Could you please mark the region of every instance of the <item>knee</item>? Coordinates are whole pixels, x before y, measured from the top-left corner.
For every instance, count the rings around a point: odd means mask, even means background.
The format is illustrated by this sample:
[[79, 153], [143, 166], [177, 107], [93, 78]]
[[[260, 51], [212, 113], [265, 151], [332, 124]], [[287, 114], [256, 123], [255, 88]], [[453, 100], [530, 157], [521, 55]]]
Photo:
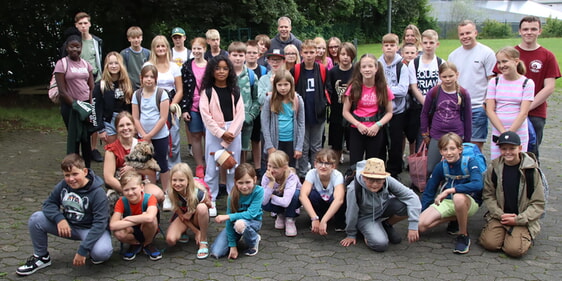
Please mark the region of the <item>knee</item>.
[[503, 252], [507, 255], [511, 257], [517, 258], [521, 257], [526, 254], [529, 248], [528, 247], [524, 248], [522, 247], [523, 245], [518, 246], [520, 247], [515, 247], [512, 245], [513, 246], [504, 245], [502, 248]]
[[33, 227], [37, 226], [40, 222], [44, 221], [46, 217], [42, 211], [37, 211], [31, 215], [28, 221], [28, 225], [29, 227]]
[[168, 232], [168, 235], [166, 237], [166, 242], [168, 246], [172, 246], [176, 245], [177, 240], [176, 237], [172, 237]]
[[454, 205], [457, 206], [463, 205], [467, 205], [468, 202], [470, 202], [466, 194], [460, 193], [455, 193], [452, 198], [453, 200]]
[[485, 249], [489, 251], [497, 251], [501, 249], [503, 244], [503, 239], [497, 239], [497, 236], [495, 239], [491, 237], [484, 232], [480, 235], [479, 241], [480, 245]]
[[123, 230], [117, 230], [113, 232], [113, 234], [117, 240], [121, 241], [125, 240], [128, 234], [126, 230], [122, 229]]
[[234, 223], [234, 229], [236, 232], [237, 233], [241, 235], [242, 234], [243, 234], [246, 228], [246, 222], [244, 220], [240, 219]]
[[208, 214], [208, 208], [206, 204], [204, 203], [199, 203], [196, 208], [196, 212], [200, 214]]
[[387, 250], [388, 246], [388, 239], [385, 240], [387, 241], [383, 241], [383, 239], [369, 239], [365, 238], [365, 242], [368, 247], [374, 251], [379, 252], [383, 252]]

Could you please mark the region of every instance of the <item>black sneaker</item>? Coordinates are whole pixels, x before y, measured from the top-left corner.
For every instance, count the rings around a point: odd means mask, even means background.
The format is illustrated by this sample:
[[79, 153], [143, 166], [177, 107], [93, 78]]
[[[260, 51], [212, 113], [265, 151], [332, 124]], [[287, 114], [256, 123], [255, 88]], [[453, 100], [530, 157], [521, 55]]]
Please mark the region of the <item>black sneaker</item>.
[[470, 239], [468, 235], [461, 234], [457, 236], [455, 244], [455, 248], [453, 251], [454, 253], [461, 254], [465, 254], [469, 252], [470, 245], [471, 243]]
[[247, 249], [244, 253], [245, 255], [250, 256], [255, 256], [259, 251], [259, 244], [261, 240], [261, 236], [258, 234], [257, 238], [256, 243], [254, 246], [254, 247]]
[[446, 229], [448, 234], [451, 235], [458, 235], [459, 229], [458, 221], [450, 221], [448, 224], [447, 229]]
[[144, 247], [144, 252], [148, 255], [150, 259], [154, 261], [158, 260], [162, 258], [162, 255], [160, 251], [151, 243]]
[[97, 162], [103, 162], [103, 158], [100, 152], [96, 149], [95, 149], [91, 151], [92, 160], [93, 160]]
[[142, 250], [142, 246], [139, 244], [135, 245], [129, 245], [129, 247], [127, 251], [123, 254], [123, 260], [130, 261], [135, 259], [137, 254]]
[[17, 268], [16, 272], [18, 275], [25, 276], [30, 275], [34, 273], [38, 270], [51, 265], [51, 260], [49, 256], [49, 254], [46, 255], [40, 258], [34, 255], [33, 255], [28, 258], [25, 264]]
[[401, 243], [402, 238], [400, 236], [395, 230], [392, 225], [390, 225], [387, 221], [383, 221], [382, 224], [385, 231], [386, 232], [390, 243], [394, 244], [398, 244]]

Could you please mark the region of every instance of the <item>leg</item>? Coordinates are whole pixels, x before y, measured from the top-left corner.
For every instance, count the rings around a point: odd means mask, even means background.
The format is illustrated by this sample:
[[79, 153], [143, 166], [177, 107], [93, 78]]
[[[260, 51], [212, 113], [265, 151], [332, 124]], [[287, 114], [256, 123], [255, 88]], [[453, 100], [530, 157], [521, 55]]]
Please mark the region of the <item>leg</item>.
[[441, 213], [438, 210], [436, 205], [433, 204], [425, 210], [420, 214], [418, 228], [420, 232], [424, 232], [431, 228], [432, 228], [442, 223], [457, 219], [453, 216], [443, 218]]
[[[237, 163], [240, 163], [242, 149], [241, 148], [242, 143], [241, 142], [241, 134], [239, 134], [239, 135], [235, 137], [233, 141], [227, 149], [228, 150], [233, 152], [233, 156]], [[234, 174], [235, 168], [233, 168], [227, 171], [226, 172], [226, 182], [227, 192], [229, 195], [231, 191], [234, 186]]]
[[228, 245], [228, 239], [226, 231], [226, 229], [224, 229], [216, 236], [215, 240], [211, 246], [211, 255], [218, 259], [219, 258], [227, 255], [228, 254], [230, 249]]
[[252, 156], [254, 167], [257, 170], [261, 168], [261, 155], [262, 151], [260, 139], [261, 139], [261, 119], [260, 114], [258, 114], [253, 123], [253, 129], [251, 137], [252, 151]]
[[149, 222], [147, 222], [140, 225], [140, 228], [144, 236], [144, 246], [151, 244], [158, 230], [158, 225], [157, 216], [156, 216]]
[[33, 245], [35, 255], [40, 257], [48, 254], [48, 233], [58, 236], [58, 232], [57, 225], [53, 222], [47, 219], [42, 211], [39, 211], [32, 214], [28, 222], [28, 226], [30, 235]]
[[365, 154], [365, 160], [370, 158], [375, 157], [382, 159], [384, 162], [386, 158], [386, 140], [387, 136], [386, 131], [383, 126], [376, 136], [372, 137], [364, 137], [366, 141], [365, 146], [366, 149]]
[[[99, 262], [106, 261], [110, 259], [113, 252], [111, 237], [109, 231], [105, 231], [99, 238], [94, 245], [90, 251], [90, 256], [92, 260]], [[81, 229], [77, 231], [81, 240], [86, 239], [88, 234], [90, 230], [88, 229]]]
[[404, 140], [404, 133], [405, 114], [401, 113], [392, 116], [390, 123], [390, 141], [391, 141], [388, 155], [389, 157], [387, 163], [387, 171], [390, 172], [392, 176], [396, 178], [402, 171], [402, 167], [403, 165], [402, 160]]
[[206, 169], [205, 176], [204, 180], [208, 185], [211, 191], [211, 200], [215, 202], [218, 194], [219, 186], [218, 188], [219, 180], [219, 171], [213, 156], [211, 153], [221, 149], [223, 147], [219, 144], [221, 140], [217, 138], [208, 131], [207, 130], [205, 140], [205, 155]]
[[285, 209], [284, 213], [286, 218], [294, 218], [298, 216], [298, 215], [296, 212], [296, 211], [301, 205], [299, 198], [300, 192], [300, 190], [296, 190], [294, 194], [290, 203], [289, 204]]
[[468, 235], [467, 227], [469, 214], [469, 210], [472, 203], [469, 196], [465, 194], [459, 193], [453, 194], [453, 200], [456, 217], [459, 225], [459, 234]]
[[546, 124], [546, 119], [541, 117], [531, 116], [529, 116], [529, 120], [530, 120], [535, 130], [537, 141], [536, 139], [536, 143], [534, 151], [530, 151], [536, 154], [537, 159], [539, 159], [539, 147], [542, 142], [544, 130], [545, 122]]
[[532, 241], [531, 236], [527, 227], [525, 226], [513, 226], [513, 228], [510, 227], [512, 233], [508, 233], [505, 237], [505, 240], [502, 249], [506, 254], [512, 257], [520, 257], [526, 254], [532, 245]]
[[146, 183], [144, 187], [144, 191], [149, 194], [151, 194], [156, 197], [156, 198], [158, 202], [163, 202], [164, 200], [164, 193], [161, 188], [160, 188], [156, 185], [152, 183]]
[[486, 141], [487, 137], [488, 124], [488, 120], [487, 116], [483, 107], [480, 107], [472, 109], [472, 133], [471, 142], [477, 145], [482, 152], [483, 149], [483, 145]]
[[180, 153], [181, 149], [180, 145], [181, 143], [180, 124], [180, 119], [173, 116], [171, 118], [175, 118], [175, 124], [173, 121], [169, 130], [169, 137], [172, 145], [169, 148], [171, 153], [168, 154], [168, 167], [171, 168], [176, 164], [181, 162], [181, 157]]
[[[196, 208], [196, 212], [194, 215], [194, 224], [199, 230], [199, 241], [196, 242], [199, 242], [204, 241], [204, 242], [208, 241], [207, 238], [207, 234], [209, 222], [209, 214], [207, 205], [203, 203], [199, 203]], [[204, 245], [200, 244], [199, 246], [201, 247]], [[203, 246], [207, 247], [207, 244]]]
[[297, 160], [297, 170], [299, 178], [305, 178], [307, 171], [308, 173], [309, 154], [311, 147], [310, 139], [311, 137], [311, 126], [307, 124], [305, 124], [305, 132], [302, 157], [301, 158]]
[[357, 221], [357, 229], [362, 233], [365, 239], [365, 242], [369, 248], [375, 251], [380, 252], [384, 252], [388, 247], [389, 240], [385, 231], [383, 227], [380, 219], [374, 221], [373, 217], [365, 217]]
[[350, 166], [355, 164], [360, 161], [363, 160], [363, 157], [365, 149], [365, 145], [363, 142], [363, 136], [359, 132], [357, 128], [351, 127], [350, 130], [350, 140], [349, 144]]
[[439, 150], [438, 145], [439, 140], [432, 138], [430, 141], [428, 148], [427, 159], [427, 173], [428, 177], [430, 176], [433, 170], [438, 163], [440, 163], [442, 157]]
[[498, 220], [494, 219], [490, 219], [484, 227], [481, 233], [479, 240], [481, 246], [487, 250], [492, 251], [498, 251], [502, 248], [507, 232], [505, 226], [501, 224]]
[[160, 173], [160, 179], [162, 184], [162, 188], [164, 192], [168, 192], [169, 184], [170, 180], [168, 174], [169, 167], [168, 166], [167, 156], [169, 147], [169, 141], [168, 137], [160, 139], [152, 139], [152, 143], [154, 147], [154, 156], [161, 170]]
[[178, 218], [175, 218], [170, 224], [167, 230], [166, 237], [166, 241], [169, 246], [174, 246], [180, 238], [183, 233], [187, 230], [187, 226]]
[[242, 238], [247, 246], [252, 249], [258, 242], [258, 236], [259, 236], [258, 232], [261, 228], [262, 221], [252, 220], [246, 220], [242, 219], [236, 221], [234, 227], [235, 231], [242, 236]]
[[319, 124], [315, 124], [310, 127], [311, 131], [309, 136], [310, 146], [310, 156], [307, 160], [311, 165], [312, 168], [313, 166], [315, 157], [316, 157], [317, 152], [321, 149], [322, 149], [323, 143], [323, 139], [325, 127], [325, 121], [324, 121]]

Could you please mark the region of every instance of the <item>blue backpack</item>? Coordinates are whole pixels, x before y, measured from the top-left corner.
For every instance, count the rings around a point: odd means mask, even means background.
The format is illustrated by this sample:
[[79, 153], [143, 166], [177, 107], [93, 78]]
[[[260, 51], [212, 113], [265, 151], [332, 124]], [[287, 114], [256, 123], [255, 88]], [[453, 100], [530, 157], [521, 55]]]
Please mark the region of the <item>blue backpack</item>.
[[484, 156], [481, 152], [477, 145], [470, 143], [463, 143], [463, 150], [462, 155], [461, 170], [463, 171], [463, 175], [450, 175], [449, 165], [445, 162], [447, 161], [442, 161], [444, 175], [448, 179], [456, 180], [470, 178], [470, 173], [468, 163], [471, 158], [476, 160], [479, 170], [483, 173], [485, 172], [487, 167], [486, 164], [486, 160]]
[[[125, 196], [122, 196], [122, 200], [124, 205], [124, 209], [123, 218], [128, 216], [131, 215], [131, 211], [130, 206], [128, 200]], [[142, 207], [142, 211], [144, 212], [147, 210], [149, 198], [150, 198], [151, 194], [145, 193], [143, 198]]]

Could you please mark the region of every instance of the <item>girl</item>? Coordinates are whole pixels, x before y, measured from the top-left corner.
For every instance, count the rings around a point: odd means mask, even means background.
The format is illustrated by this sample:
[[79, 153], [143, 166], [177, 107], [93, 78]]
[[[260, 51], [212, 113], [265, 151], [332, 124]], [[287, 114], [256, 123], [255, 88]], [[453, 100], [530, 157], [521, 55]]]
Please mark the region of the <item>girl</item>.
[[[219, 176], [219, 171], [213, 155], [210, 154], [221, 149], [225, 149], [232, 153], [237, 163], [240, 163], [241, 141], [240, 133], [245, 117], [244, 105], [237, 82], [237, 78], [232, 64], [228, 58], [224, 56], [218, 56], [213, 58], [208, 62], [205, 72], [200, 93], [200, 113], [206, 129], [205, 142], [205, 155], [206, 165], [205, 182], [209, 185], [211, 192], [212, 208], [210, 208], [210, 216], [216, 216], [215, 202], [217, 197], [219, 188], [218, 184]], [[227, 175], [227, 192], [230, 194], [234, 184], [234, 175], [230, 171]]]
[[291, 70], [296, 64], [300, 64], [301, 63], [301, 59], [299, 53], [299, 52], [296, 46], [292, 44], [288, 44], [290, 45], [285, 46], [284, 50], [285, 60], [285, 69], [287, 70]]
[[188, 142], [193, 154], [196, 164], [196, 177], [203, 179], [204, 175], [203, 136], [205, 130], [199, 109], [199, 103], [201, 96], [201, 85], [207, 62], [203, 56], [207, 47], [206, 41], [203, 37], [198, 37], [193, 39], [191, 46], [192, 53], [194, 57], [183, 64], [181, 71], [182, 75], [183, 85], [185, 92], [184, 98], [182, 100], [182, 117], [186, 124], [186, 133], [188, 137]]
[[492, 159], [497, 158], [501, 153], [498, 145], [495, 144], [497, 136], [507, 131], [515, 132], [520, 137], [522, 146], [522, 153], [527, 151], [529, 138], [527, 117], [531, 104], [534, 99], [534, 81], [525, 77], [526, 70], [523, 61], [521, 60], [519, 51], [512, 47], [506, 47], [499, 50], [496, 54], [498, 64], [498, 68], [503, 74], [494, 79], [490, 79], [486, 98], [486, 112], [489, 119], [493, 126], [491, 152]]
[[410, 43], [415, 45], [418, 53], [418, 56], [422, 54], [422, 41], [421, 34], [419, 30], [416, 25], [410, 24], [405, 27], [403, 36], [402, 43], [399, 49], [398, 54], [401, 54], [402, 48], [403, 48], [405, 44]]
[[439, 77], [442, 82], [441, 84], [433, 88], [427, 93], [422, 109], [420, 120], [420, 131], [428, 148], [427, 173], [431, 174], [435, 166], [441, 159], [438, 143], [440, 138], [447, 133], [451, 132], [455, 133], [463, 138], [465, 142], [469, 142], [472, 134], [472, 113], [470, 103], [470, 96], [464, 88], [460, 87], [457, 81], [458, 77], [458, 72], [456, 66], [450, 62], [444, 62], [439, 67]]
[[276, 213], [277, 217], [275, 221], [275, 229], [285, 229], [285, 235], [289, 237], [293, 237], [297, 235], [297, 229], [295, 223], [295, 219], [298, 214], [296, 210], [300, 207], [299, 196], [299, 191], [301, 187], [300, 181], [293, 168], [288, 167], [289, 159], [285, 152], [279, 150], [269, 154], [267, 170], [262, 179], [262, 185], [264, 188], [264, 195], [262, 205], [263, 210]]
[[315, 168], [309, 171], [301, 188], [299, 199], [312, 221], [311, 226], [312, 232], [322, 235], [327, 235], [327, 223], [332, 219], [336, 226], [336, 230], [341, 231], [345, 230], [345, 210], [344, 199], [346, 190], [343, 175], [335, 167], [338, 159], [336, 153], [330, 149], [322, 149], [316, 155], [314, 166]]
[[328, 57], [332, 59], [333, 63], [334, 67], [335, 66], [339, 64], [339, 57], [341, 41], [338, 37], [331, 37], [331, 38], [327, 40], [328, 52]]
[[[149, 64], [141, 68], [141, 88], [136, 91], [132, 101], [132, 108], [135, 127], [141, 139], [152, 142], [154, 149], [154, 156], [161, 170], [160, 177], [164, 194], [168, 191], [169, 185], [168, 166], [167, 157], [169, 142], [168, 136], [169, 132], [166, 123], [168, 117], [169, 107], [169, 99], [167, 93], [158, 87], [156, 84], [158, 73], [156, 66]], [[160, 96], [160, 100], [156, 99]]]
[[102, 118], [103, 122], [100, 122], [101, 128], [98, 132], [98, 137], [109, 144], [114, 142], [117, 138], [117, 133], [115, 125], [115, 116], [122, 111], [126, 111], [131, 112], [131, 100], [133, 92], [133, 88], [126, 69], [124, 65], [122, 56], [116, 52], [111, 52], [106, 56], [104, 68], [100, 82], [96, 83], [93, 94], [95, 103], [96, 115]]
[[[456, 240], [454, 252], [459, 254], [463, 254], [469, 252], [470, 241], [468, 234], [467, 227], [468, 217], [474, 215], [478, 210], [479, 206], [482, 202], [482, 194], [483, 182], [482, 175], [475, 158], [469, 158], [467, 165], [469, 167], [469, 175], [465, 175], [462, 166], [463, 139], [455, 133], [447, 133], [440, 138], [438, 145], [440, 153], [443, 158], [443, 162], [436, 165], [429, 179], [425, 190], [422, 195], [422, 212], [419, 218], [419, 231], [423, 232], [437, 225], [445, 222], [458, 221], [458, 235]], [[445, 175], [443, 166], [448, 165], [450, 175]]]
[[381, 151], [383, 146], [385, 133], [381, 128], [391, 120], [392, 116], [392, 100], [395, 98], [390, 89], [387, 85], [383, 67], [373, 54], [364, 54], [360, 59], [359, 63], [355, 65], [349, 85], [345, 93], [342, 115], [351, 124], [349, 145], [350, 149], [350, 166], [362, 160], [364, 155], [367, 159], [374, 157], [385, 159], [386, 152]]
[[171, 222], [166, 235], [166, 241], [168, 245], [173, 246], [180, 240], [183, 233], [189, 228], [195, 233], [195, 241], [199, 246], [197, 253], [197, 259], [204, 259], [208, 257], [209, 253], [207, 238], [207, 234], [209, 219], [208, 208], [212, 206], [209, 196], [206, 192], [206, 188], [201, 183], [194, 180], [191, 169], [186, 163], [178, 163], [171, 170], [171, 181], [172, 191], [169, 195], [172, 202], [174, 213], [171, 219]]
[[329, 134], [328, 139], [328, 143], [335, 152], [336, 152], [338, 160], [342, 159], [343, 144], [344, 138], [349, 144], [349, 132], [348, 128], [343, 126], [343, 118], [342, 114], [344, 97], [343, 95], [348, 85], [350, 78], [351, 80], [353, 63], [357, 52], [355, 47], [352, 43], [346, 42], [339, 49], [339, 64], [338, 64], [328, 72], [328, 77], [326, 86], [332, 102], [330, 105]]
[[302, 155], [304, 135], [304, 103], [302, 97], [295, 92], [294, 81], [290, 71], [282, 69], [275, 73], [273, 81], [274, 88], [271, 95], [266, 97], [261, 114], [262, 131], [264, 142], [263, 146], [264, 152], [264, 158], [267, 159], [267, 155], [272, 153], [278, 149], [284, 151], [289, 156], [289, 166], [294, 167], [296, 159], [299, 159]]
[[327, 58], [326, 45], [327, 47], [326, 42], [322, 37], [315, 37], [314, 41], [317, 47], [316, 58], [316, 62], [325, 66], [327, 70], [329, 70], [334, 67], [333, 66], [332, 58], [328, 57]]
[[244, 242], [248, 248], [243, 254], [254, 257], [258, 252], [261, 238], [258, 233], [261, 228], [262, 222], [262, 210], [260, 204], [264, 195], [264, 189], [260, 186], [256, 184], [257, 180], [256, 174], [253, 166], [247, 163], [243, 163], [236, 168], [234, 177], [235, 181], [235, 187], [227, 198], [227, 215], [220, 215], [215, 218], [215, 222], [219, 223], [226, 222], [226, 227], [219, 234], [211, 247], [211, 255], [217, 259], [227, 255], [229, 259], [236, 259], [238, 256], [237, 241], [243, 238]]
[[[65, 43], [67, 55], [58, 61], [55, 66], [54, 73], [60, 96], [60, 101], [61, 105], [60, 112], [68, 132], [70, 123], [75, 124], [82, 127], [82, 131], [87, 131], [86, 126], [79, 120], [73, 110], [73, 103], [79, 101], [88, 102], [92, 102], [92, 93], [94, 86], [94, 80], [91, 65], [80, 57], [82, 50], [82, 40], [80, 36], [72, 35], [67, 38]], [[92, 155], [90, 137], [87, 133], [77, 137], [76, 134], [68, 134], [67, 141], [67, 154], [74, 153], [79, 154], [81, 149], [83, 158], [88, 169], [91, 163]], [[70, 127], [71, 132], [77, 128]]]

